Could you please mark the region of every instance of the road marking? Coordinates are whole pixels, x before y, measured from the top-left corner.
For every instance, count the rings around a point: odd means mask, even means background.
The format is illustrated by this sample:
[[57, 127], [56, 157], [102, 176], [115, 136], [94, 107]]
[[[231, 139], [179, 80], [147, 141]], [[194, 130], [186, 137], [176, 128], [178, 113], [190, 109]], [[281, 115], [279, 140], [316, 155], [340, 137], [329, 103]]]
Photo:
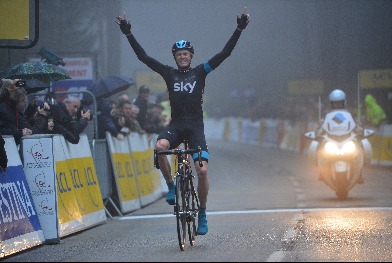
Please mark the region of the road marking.
[[274, 252], [268, 257], [269, 258], [265, 261], [268, 262], [282, 262], [284, 258], [285, 254], [284, 250], [278, 250]]
[[296, 229], [288, 229], [288, 231], [287, 231], [282, 239], [282, 241], [286, 242], [290, 242], [294, 240], [298, 235], [299, 231]]
[[[208, 216], [212, 215], [216, 215], [239, 214], [251, 214], [274, 213], [287, 213], [304, 212], [308, 212], [331, 211], [337, 211], [337, 210], [341, 211], [348, 210], [352, 211], [369, 210], [392, 210], [392, 207], [365, 207], [361, 208], [357, 207], [350, 208], [304, 208], [282, 209], [259, 210], [232, 211], [225, 211], [207, 212]], [[154, 215], [132, 216], [124, 216], [117, 219], [121, 220], [144, 219], [174, 217], [174, 215], [172, 214], [160, 214]]]

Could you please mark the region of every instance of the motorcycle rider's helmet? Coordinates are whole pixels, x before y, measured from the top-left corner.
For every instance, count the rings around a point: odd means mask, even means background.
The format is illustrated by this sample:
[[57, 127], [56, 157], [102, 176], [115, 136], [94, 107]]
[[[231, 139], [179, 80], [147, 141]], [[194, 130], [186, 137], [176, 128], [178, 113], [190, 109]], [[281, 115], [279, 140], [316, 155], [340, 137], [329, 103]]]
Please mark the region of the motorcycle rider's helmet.
[[193, 56], [194, 52], [194, 49], [192, 45], [189, 41], [181, 40], [182, 41], [177, 41], [177, 42], [173, 44], [172, 51], [173, 57], [177, 50], [184, 49], [188, 50]]
[[329, 100], [331, 103], [331, 107], [334, 109], [344, 109], [346, 105], [346, 97], [345, 93], [342, 90], [336, 89], [335, 90], [331, 92], [329, 96]]

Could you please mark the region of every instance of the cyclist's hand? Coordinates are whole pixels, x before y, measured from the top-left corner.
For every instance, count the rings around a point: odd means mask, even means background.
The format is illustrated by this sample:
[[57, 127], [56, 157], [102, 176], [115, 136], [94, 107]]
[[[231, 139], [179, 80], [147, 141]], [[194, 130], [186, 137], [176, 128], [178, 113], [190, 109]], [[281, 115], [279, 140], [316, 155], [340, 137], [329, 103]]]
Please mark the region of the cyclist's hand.
[[119, 16], [116, 18], [120, 21], [115, 21], [120, 27], [121, 30], [124, 35], [129, 36], [131, 33], [131, 26], [130, 21], [131, 21], [130, 19], [127, 24], [126, 15], [126, 14], [124, 11], [124, 19], [120, 16]]
[[249, 14], [245, 15], [246, 7], [245, 7], [241, 16], [241, 18], [237, 13], [237, 26], [238, 24], [237, 28], [241, 31], [246, 28], [246, 27], [250, 21], [250, 17]]

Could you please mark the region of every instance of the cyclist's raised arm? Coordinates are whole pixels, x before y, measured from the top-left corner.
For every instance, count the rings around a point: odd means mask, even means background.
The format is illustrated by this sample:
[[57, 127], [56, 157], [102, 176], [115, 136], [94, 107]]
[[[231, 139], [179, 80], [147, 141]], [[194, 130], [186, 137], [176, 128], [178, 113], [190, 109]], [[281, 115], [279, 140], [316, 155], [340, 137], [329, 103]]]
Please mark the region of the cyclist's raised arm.
[[226, 58], [230, 56], [240, 36], [243, 29], [245, 29], [248, 24], [250, 20], [250, 18], [249, 14], [245, 15], [246, 7], [245, 7], [241, 16], [241, 18], [237, 13], [237, 27], [235, 31], [221, 52], [217, 54], [212, 58], [208, 61], [208, 63], [212, 70], [219, 66]]
[[137, 41], [131, 32], [131, 26], [130, 19], [127, 23], [125, 11], [124, 13], [124, 19], [120, 16], [116, 17], [118, 21], [115, 21], [120, 27], [121, 30], [124, 35], [126, 35], [128, 40], [139, 60], [148, 66], [148, 67], [157, 72], [161, 69], [162, 69], [163, 64], [162, 64], [153, 58], [147, 55], [145, 51]]

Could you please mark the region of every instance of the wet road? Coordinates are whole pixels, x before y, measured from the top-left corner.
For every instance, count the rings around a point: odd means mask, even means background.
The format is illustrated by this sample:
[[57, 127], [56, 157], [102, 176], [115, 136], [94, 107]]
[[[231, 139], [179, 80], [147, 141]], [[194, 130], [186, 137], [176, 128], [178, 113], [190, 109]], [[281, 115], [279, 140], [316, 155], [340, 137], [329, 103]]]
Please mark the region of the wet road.
[[209, 171], [210, 187], [207, 210], [209, 229], [208, 235], [197, 237], [195, 246], [187, 246], [184, 252], [180, 251], [177, 240], [175, 219], [172, 215], [173, 207], [166, 204], [163, 198], [142, 209], [87, 230], [61, 239], [60, 244], [39, 246], [6, 258], [3, 262], [39, 261], [243, 261], [392, 261], [390, 249], [392, 245], [392, 168], [371, 166], [363, 170], [364, 184], [356, 186], [350, 191], [347, 200], [338, 200], [332, 190], [318, 180], [317, 170], [309, 164], [306, 156], [286, 151], [228, 142], [209, 141], [210, 155]]

